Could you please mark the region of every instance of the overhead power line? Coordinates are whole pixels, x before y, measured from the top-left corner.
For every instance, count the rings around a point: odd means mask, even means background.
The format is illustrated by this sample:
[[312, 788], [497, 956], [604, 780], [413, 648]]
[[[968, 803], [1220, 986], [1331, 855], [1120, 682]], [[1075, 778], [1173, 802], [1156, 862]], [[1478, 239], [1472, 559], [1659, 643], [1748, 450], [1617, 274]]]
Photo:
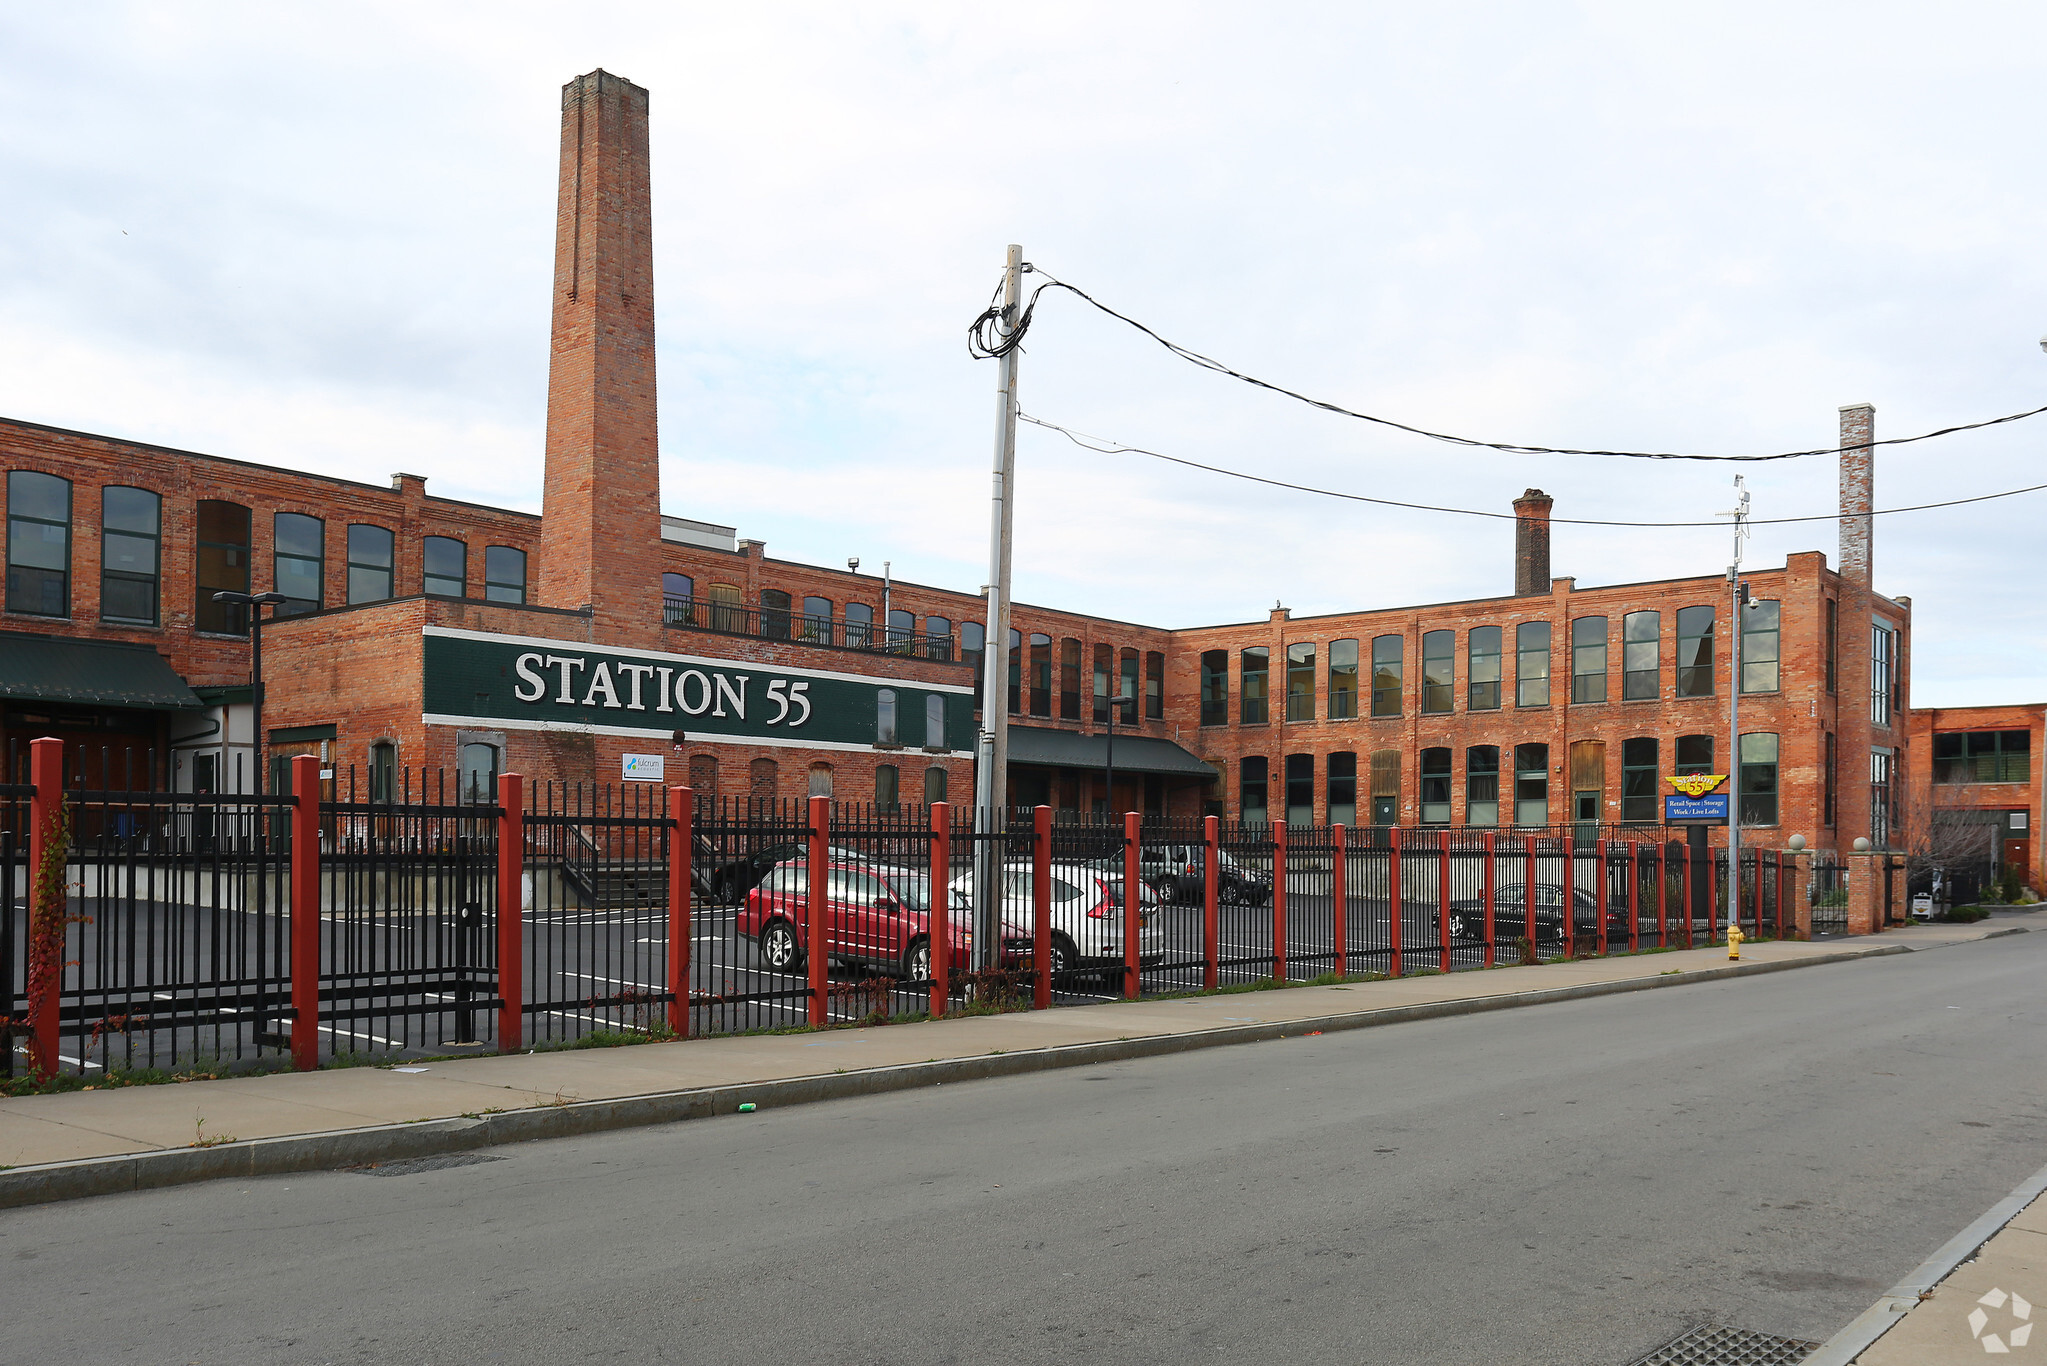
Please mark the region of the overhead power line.
[[[1090, 436], [1019, 411], [1018, 420], [1061, 434], [1080, 447], [1101, 454], [1136, 454], [1226, 477], [1307, 494], [1395, 508], [1501, 520], [1516, 520], [1518, 514], [1385, 499], [1271, 478]], [[1745, 519], [1752, 525], [1840, 521], [1848, 517], [1881, 516], [1946, 508], [2047, 491], [2047, 483], [1952, 500], [1851, 514], [1836, 513], [1789, 517]], [[1607, 527], [1666, 529], [1727, 526], [1723, 520], [1693, 521], [1650, 521], [1550, 518], [1556, 524]]]
[[1565, 448], [1478, 439], [1430, 430], [1351, 409], [1241, 372], [1213, 358], [1168, 340], [1150, 327], [1101, 303], [1083, 290], [1059, 280], [1027, 262], [1022, 270], [1043, 276], [1046, 282], [1033, 290], [1012, 328], [1001, 327], [1003, 308], [992, 303], [968, 327], [968, 350], [976, 358], [1000, 357], [1018, 348], [1029, 330], [1037, 302], [1046, 289], [1059, 289], [1074, 295], [1097, 310], [1141, 332], [1178, 357], [1194, 365], [1324, 411], [1449, 444], [1519, 454], [1592, 456], [1655, 460], [1680, 460], [1721, 462], [1766, 462], [1836, 454], [1877, 446], [1912, 444], [1962, 432], [2020, 421], [2047, 412], [2047, 405], [1988, 420], [1950, 426], [1913, 436], [1891, 438], [1850, 446], [1805, 449], [1765, 454], [1731, 455], [1583, 448]]

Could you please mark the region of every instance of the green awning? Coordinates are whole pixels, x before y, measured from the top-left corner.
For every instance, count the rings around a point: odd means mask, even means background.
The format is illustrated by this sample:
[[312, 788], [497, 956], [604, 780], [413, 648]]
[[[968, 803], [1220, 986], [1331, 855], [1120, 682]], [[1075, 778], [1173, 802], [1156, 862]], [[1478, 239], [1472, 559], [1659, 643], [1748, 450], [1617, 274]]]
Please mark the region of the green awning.
[[[1102, 770], [1108, 762], [1107, 736], [1012, 725], [1008, 728], [1008, 758], [1010, 763]], [[1191, 778], [1213, 779], [1217, 776], [1215, 768], [1178, 744], [1163, 738], [1117, 733], [1114, 744], [1114, 768], [1119, 772], [1151, 773]]]
[[200, 710], [206, 706], [161, 654], [147, 645], [63, 638], [0, 631], [0, 698], [8, 701], [123, 707], [153, 710]]

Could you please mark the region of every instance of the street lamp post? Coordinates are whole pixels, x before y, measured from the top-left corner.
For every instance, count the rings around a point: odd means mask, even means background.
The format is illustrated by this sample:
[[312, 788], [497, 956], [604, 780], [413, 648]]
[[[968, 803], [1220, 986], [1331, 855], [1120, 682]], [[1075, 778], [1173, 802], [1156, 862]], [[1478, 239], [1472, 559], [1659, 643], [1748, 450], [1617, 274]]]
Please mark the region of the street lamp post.
[[252, 652], [252, 674], [251, 679], [255, 794], [263, 794], [265, 777], [263, 719], [264, 685], [262, 673], [261, 637], [262, 609], [264, 605], [277, 605], [289, 601], [287, 595], [275, 592], [256, 594], [226, 590], [213, 593], [213, 600], [218, 603], [240, 605], [249, 608]]

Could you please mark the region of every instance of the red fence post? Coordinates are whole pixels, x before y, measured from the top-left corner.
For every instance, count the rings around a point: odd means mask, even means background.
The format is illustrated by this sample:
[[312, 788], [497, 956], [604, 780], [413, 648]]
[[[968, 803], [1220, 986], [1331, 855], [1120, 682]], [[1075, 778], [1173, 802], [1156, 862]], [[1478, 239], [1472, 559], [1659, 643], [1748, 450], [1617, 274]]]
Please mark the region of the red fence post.
[[1484, 964], [1488, 969], [1496, 965], [1496, 934], [1494, 901], [1496, 892], [1496, 834], [1488, 830], [1483, 837], [1483, 855], [1482, 892], [1484, 915]]
[[501, 809], [498, 826], [497, 949], [497, 976], [500, 1007], [498, 1042], [500, 1053], [518, 1052], [524, 1046], [524, 876], [525, 864], [524, 791], [522, 774], [506, 773], [499, 776], [498, 798]]
[[[1051, 928], [1050, 911], [1051, 889], [1051, 835], [1052, 809], [1046, 804], [1034, 808], [1032, 876], [1032, 937], [1035, 974], [1034, 1008], [1049, 1009], [1051, 1002]], [[998, 887], [1001, 883], [1002, 859], [992, 856], [998, 870]]]
[[1447, 832], [1438, 832], [1439, 847], [1438, 870], [1438, 915], [1439, 971], [1446, 976], [1451, 972], [1451, 938], [1448, 928], [1451, 870], [1450, 840]]
[[1332, 862], [1332, 875], [1334, 959], [1333, 970], [1338, 980], [1347, 977], [1347, 873], [1346, 827], [1340, 823], [1331, 827], [1333, 849]]
[[830, 797], [820, 795], [809, 797], [809, 834], [808, 838], [806, 956], [808, 998], [807, 1021], [812, 1028], [822, 1028], [827, 1022], [828, 967], [826, 925], [830, 912], [828, 889], [828, 834], [830, 818]]
[[1218, 950], [1219, 928], [1218, 905], [1219, 857], [1219, 817], [1207, 816], [1204, 820], [1203, 914], [1203, 990], [1215, 991], [1219, 984]]
[[669, 788], [670, 852], [668, 875], [668, 922], [667, 989], [671, 997], [668, 1012], [669, 1029], [679, 1038], [689, 1038], [690, 1024], [689, 1000], [693, 943], [694, 792], [687, 785]]
[[929, 905], [927, 924], [931, 978], [929, 1012], [933, 1019], [942, 1018], [947, 1012], [950, 990], [951, 948], [949, 850], [950, 840], [950, 805], [945, 802], [936, 802], [930, 808]]
[[290, 874], [290, 974], [293, 1017], [290, 1044], [293, 1065], [296, 1070], [314, 1070], [318, 1065], [319, 999], [321, 948], [319, 831], [320, 759], [315, 755], [296, 755], [291, 762], [294, 803], [291, 818]]
[[1282, 820], [1271, 824], [1274, 853], [1272, 899], [1274, 969], [1274, 981], [1287, 981], [1286, 908], [1287, 824]]
[[[56, 831], [63, 799], [62, 779], [64, 746], [61, 739], [46, 737], [32, 740], [29, 778], [35, 789], [30, 806], [28, 910], [28, 1012], [31, 1029], [31, 1071], [38, 1081], [47, 1081], [57, 1072], [59, 1044], [59, 1010], [64, 952], [62, 923], [68, 912], [67, 869], [56, 870], [58, 894], [55, 906], [44, 905], [41, 895], [50, 836]], [[45, 946], [44, 916], [58, 916], [54, 950]]]
[[1124, 895], [1123, 919], [1124, 955], [1124, 994], [1126, 999], [1136, 1000], [1140, 994], [1140, 936], [1141, 926], [1140, 903], [1140, 815], [1133, 811], [1124, 813], [1124, 866], [1123, 873]]
[[1397, 827], [1388, 830], [1389, 975], [1396, 978], [1403, 975], [1402, 951], [1403, 925], [1401, 850], [1402, 831]]
[[1561, 898], [1562, 928], [1564, 956], [1568, 959], [1576, 957], [1575, 908], [1575, 844], [1573, 838], [1567, 835], [1563, 840], [1563, 853], [1561, 883]]

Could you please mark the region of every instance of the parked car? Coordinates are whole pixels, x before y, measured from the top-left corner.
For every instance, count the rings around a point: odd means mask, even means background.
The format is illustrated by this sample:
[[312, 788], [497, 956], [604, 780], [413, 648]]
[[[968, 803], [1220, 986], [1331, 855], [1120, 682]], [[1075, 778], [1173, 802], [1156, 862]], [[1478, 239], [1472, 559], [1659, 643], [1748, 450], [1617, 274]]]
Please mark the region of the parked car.
[[[693, 881], [697, 895], [716, 905], [738, 905], [779, 865], [790, 862], [804, 862], [807, 858], [807, 847], [801, 842], [781, 842], [738, 856], [718, 853], [709, 837], [699, 834], [694, 841]], [[874, 861], [859, 851], [832, 845], [827, 854], [834, 862], [867, 863]]]
[[[1496, 940], [1519, 938], [1517, 931], [1525, 929], [1527, 913], [1526, 883], [1508, 883], [1495, 886], [1493, 910]], [[1451, 939], [1483, 940], [1485, 927], [1485, 903], [1482, 895], [1451, 900], [1446, 920]], [[1536, 886], [1535, 918], [1538, 938], [1562, 938], [1564, 890], [1560, 883], [1538, 882]], [[1582, 886], [1571, 888], [1573, 935], [1597, 935], [1600, 908], [1595, 891]], [[1627, 912], [1624, 904], [1608, 910], [1608, 935], [1627, 933]]]
[[[829, 958], [919, 980], [930, 978], [929, 878], [923, 871], [836, 857], [828, 867], [826, 949]], [[809, 906], [807, 861], [793, 860], [776, 865], [765, 879], [747, 895], [737, 920], [739, 932], [755, 939], [764, 963], [777, 971], [796, 972], [805, 967]], [[949, 940], [955, 963], [965, 963], [972, 946], [972, 928], [966, 915], [951, 916]], [[1013, 944], [1019, 932], [1005, 925], [1004, 940]]]
[[[1202, 901], [1205, 863], [1205, 845], [1198, 844], [1143, 845], [1140, 849], [1140, 872], [1162, 901], [1168, 904], [1198, 904]], [[1225, 849], [1218, 849], [1217, 899], [1220, 904], [1259, 906], [1270, 900], [1272, 891], [1270, 876], [1244, 866]]]
[[[1119, 871], [1112, 873], [1080, 862], [1054, 862], [1050, 868], [1051, 963], [1054, 974], [1121, 969], [1124, 963], [1123, 914], [1123, 879]], [[1036, 921], [1032, 868], [1026, 864], [1009, 864], [1003, 868], [1002, 909], [1006, 922], [1028, 926]], [[1139, 964], [1159, 963], [1165, 956], [1164, 927], [1155, 919], [1159, 900], [1151, 887], [1139, 884]], [[974, 873], [969, 868], [956, 875], [951, 884], [959, 916], [971, 914]], [[1024, 953], [1029, 953], [1029, 928], [1022, 929]]]

